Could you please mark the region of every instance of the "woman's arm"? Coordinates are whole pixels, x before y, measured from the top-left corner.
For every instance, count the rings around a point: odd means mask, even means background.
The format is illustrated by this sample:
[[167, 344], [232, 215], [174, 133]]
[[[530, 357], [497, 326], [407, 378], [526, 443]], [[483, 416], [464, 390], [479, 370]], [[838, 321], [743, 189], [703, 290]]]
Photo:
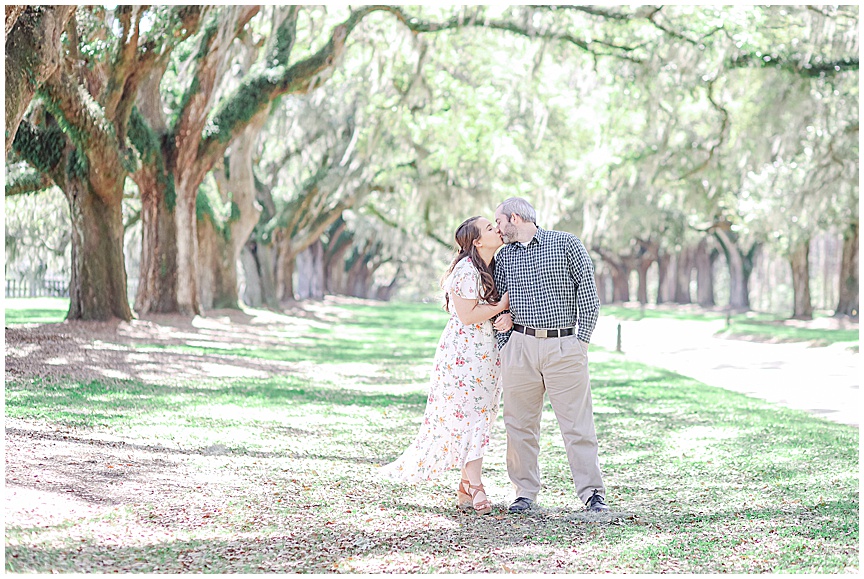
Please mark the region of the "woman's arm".
[[497, 304], [480, 304], [478, 299], [469, 299], [453, 294], [450, 297], [455, 307], [457, 316], [462, 323], [466, 325], [477, 324], [487, 320], [509, 308], [509, 296], [506, 292]]

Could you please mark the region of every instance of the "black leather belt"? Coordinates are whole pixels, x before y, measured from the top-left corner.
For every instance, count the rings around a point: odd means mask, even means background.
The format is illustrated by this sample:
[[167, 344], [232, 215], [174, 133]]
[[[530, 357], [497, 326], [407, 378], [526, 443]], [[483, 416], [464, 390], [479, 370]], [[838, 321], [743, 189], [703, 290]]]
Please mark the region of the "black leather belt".
[[576, 332], [574, 327], [558, 329], [537, 329], [517, 324], [513, 324], [513, 330], [515, 331], [540, 338], [554, 338], [572, 335]]

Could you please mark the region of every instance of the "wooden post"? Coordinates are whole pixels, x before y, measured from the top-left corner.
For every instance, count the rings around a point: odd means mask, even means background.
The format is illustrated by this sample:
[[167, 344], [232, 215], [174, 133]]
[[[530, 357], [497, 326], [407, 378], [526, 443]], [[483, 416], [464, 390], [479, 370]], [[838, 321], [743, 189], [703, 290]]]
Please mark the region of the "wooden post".
[[616, 351], [618, 352], [622, 352], [622, 327], [620, 323], [618, 323], [617, 326], [617, 330]]

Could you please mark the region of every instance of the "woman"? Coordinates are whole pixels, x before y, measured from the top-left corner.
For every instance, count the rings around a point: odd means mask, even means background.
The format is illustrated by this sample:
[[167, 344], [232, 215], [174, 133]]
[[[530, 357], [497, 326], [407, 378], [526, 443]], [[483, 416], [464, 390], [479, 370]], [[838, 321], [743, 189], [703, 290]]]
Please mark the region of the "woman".
[[494, 285], [494, 253], [503, 244], [495, 226], [484, 217], [472, 217], [461, 224], [454, 235], [459, 249], [445, 276], [442, 287], [445, 291], [445, 308], [451, 315], [438, 344], [424, 419], [415, 441], [396, 461], [383, 467], [383, 476], [408, 482], [430, 480], [457, 466], [461, 468], [462, 478], [457, 491], [457, 501], [460, 508], [473, 508], [477, 514], [489, 514], [492, 509], [481, 481], [482, 458], [489, 441], [489, 433], [497, 415], [500, 396], [499, 380], [500, 360], [494, 333], [490, 319], [509, 307], [508, 296], [499, 297]]

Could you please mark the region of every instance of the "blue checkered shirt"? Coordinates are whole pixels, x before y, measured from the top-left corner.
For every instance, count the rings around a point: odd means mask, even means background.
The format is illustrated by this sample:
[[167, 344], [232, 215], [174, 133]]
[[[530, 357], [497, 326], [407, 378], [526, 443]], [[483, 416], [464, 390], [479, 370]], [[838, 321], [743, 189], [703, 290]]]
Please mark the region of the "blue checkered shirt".
[[[510, 310], [514, 323], [534, 328], [550, 329], [572, 327], [577, 327], [577, 337], [588, 344], [598, 318], [600, 305], [591, 258], [583, 244], [577, 237], [569, 233], [544, 230], [540, 227], [528, 244], [514, 243], [503, 246], [496, 256], [495, 275], [496, 287], [501, 294], [509, 290]], [[513, 330], [497, 334], [498, 346], [504, 347]]]

